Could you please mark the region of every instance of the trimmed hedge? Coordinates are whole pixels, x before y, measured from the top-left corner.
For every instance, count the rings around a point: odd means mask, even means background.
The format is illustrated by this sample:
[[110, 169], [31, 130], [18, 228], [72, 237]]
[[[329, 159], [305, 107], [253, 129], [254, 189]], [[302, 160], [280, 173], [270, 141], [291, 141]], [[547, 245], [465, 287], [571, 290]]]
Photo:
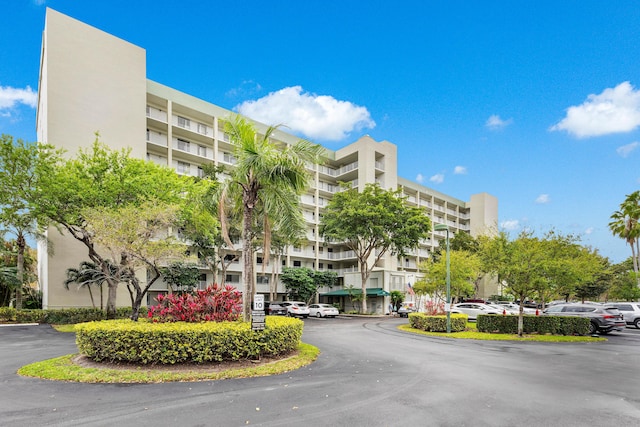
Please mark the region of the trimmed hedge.
[[145, 321], [115, 320], [76, 324], [76, 343], [81, 354], [96, 361], [106, 361], [120, 363], [153, 364], [200, 363], [230, 361], [237, 361], [243, 359], [257, 359], [262, 356], [277, 356], [293, 352], [300, 344], [303, 328], [303, 321], [292, 318], [267, 316], [265, 330], [252, 332], [250, 322], [153, 323]]
[[[567, 316], [539, 316], [525, 315], [523, 318], [523, 332], [527, 334], [535, 333], [540, 334], [565, 335], [588, 335], [590, 321], [587, 317]], [[478, 315], [477, 320], [477, 328], [479, 332], [517, 334], [518, 330], [518, 316], [512, 315], [507, 316], [487, 315]]]
[[[45, 310], [39, 309], [24, 309], [18, 310], [14, 308], [6, 307], [0, 307], [0, 322], [9, 323], [37, 323], [60, 324], [71, 324], [102, 320], [106, 319], [106, 311], [95, 308], [76, 308]], [[116, 318], [121, 319], [126, 319], [130, 317], [133, 310], [129, 307], [116, 308]], [[146, 308], [140, 308], [140, 316], [146, 316]]]
[[[409, 322], [411, 327], [413, 328], [431, 332], [446, 332], [446, 315], [427, 315], [423, 313], [413, 312], [415, 313], [409, 313]], [[464, 314], [450, 314], [451, 322], [451, 332], [457, 332], [464, 331], [466, 327], [468, 316]]]

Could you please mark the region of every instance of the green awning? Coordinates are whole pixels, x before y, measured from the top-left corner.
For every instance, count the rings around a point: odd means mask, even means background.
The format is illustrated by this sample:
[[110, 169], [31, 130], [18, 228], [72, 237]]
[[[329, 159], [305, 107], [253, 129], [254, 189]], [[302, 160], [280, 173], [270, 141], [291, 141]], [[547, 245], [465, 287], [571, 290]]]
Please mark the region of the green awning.
[[[354, 295], [358, 295], [362, 293], [361, 289], [354, 289], [350, 290], [344, 289], [329, 292], [321, 294], [320, 296], [349, 296], [350, 292]], [[390, 296], [389, 292], [388, 292], [381, 288], [367, 288], [366, 293], [367, 297], [380, 296]]]

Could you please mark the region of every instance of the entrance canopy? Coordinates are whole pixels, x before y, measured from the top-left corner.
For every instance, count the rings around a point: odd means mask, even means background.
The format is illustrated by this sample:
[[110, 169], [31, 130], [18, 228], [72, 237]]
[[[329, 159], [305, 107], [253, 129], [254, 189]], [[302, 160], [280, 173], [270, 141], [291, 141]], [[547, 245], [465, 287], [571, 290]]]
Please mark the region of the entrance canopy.
[[[362, 291], [361, 289], [357, 289], [343, 289], [329, 292], [321, 294], [320, 296], [342, 296], [357, 295], [361, 295]], [[381, 288], [366, 288], [366, 293], [367, 297], [380, 296], [389, 296], [390, 293]]]

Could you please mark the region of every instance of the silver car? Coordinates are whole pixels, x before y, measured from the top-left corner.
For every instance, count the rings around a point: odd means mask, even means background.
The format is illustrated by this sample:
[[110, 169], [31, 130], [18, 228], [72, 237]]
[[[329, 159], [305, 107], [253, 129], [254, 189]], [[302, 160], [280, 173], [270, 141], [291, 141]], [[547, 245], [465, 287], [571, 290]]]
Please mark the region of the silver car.
[[640, 303], [636, 302], [615, 302], [613, 303], [606, 303], [605, 306], [610, 307], [614, 307], [618, 309], [622, 314], [627, 325], [632, 325], [639, 329], [640, 329]]

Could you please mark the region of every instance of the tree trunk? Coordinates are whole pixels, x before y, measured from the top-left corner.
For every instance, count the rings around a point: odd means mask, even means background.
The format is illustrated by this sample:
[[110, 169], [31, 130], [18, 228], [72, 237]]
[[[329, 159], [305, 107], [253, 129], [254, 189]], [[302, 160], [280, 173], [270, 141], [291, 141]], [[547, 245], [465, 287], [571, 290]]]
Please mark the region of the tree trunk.
[[361, 277], [362, 287], [361, 285], [362, 293], [362, 312], [366, 314], [368, 309], [367, 306], [367, 300], [366, 287], [368, 279], [370, 272], [369, 273], [367, 262], [362, 262], [361, 260], [360, 265]]
[[251, 319], [252, 295], [251, 293], [253, 288], [253, 262], [251, 246], [252, 244], [251, 233], [251, 229], [253, 222], [253, 204], [248, 202], [245, 199], [243, 217], [243, 246], [242, 250], [243, 266], [243, 320], [248, 323]]
[[26, 245], [26, 241], [24, 235], [20, 231], [17, 236], [17, 246], [18, 250], [17, 257], [17, 273], [18, 285], [16, 291], [16, 300], [15, 309], [22, 309], [22, 290], [24, 283], [24, 256]]

